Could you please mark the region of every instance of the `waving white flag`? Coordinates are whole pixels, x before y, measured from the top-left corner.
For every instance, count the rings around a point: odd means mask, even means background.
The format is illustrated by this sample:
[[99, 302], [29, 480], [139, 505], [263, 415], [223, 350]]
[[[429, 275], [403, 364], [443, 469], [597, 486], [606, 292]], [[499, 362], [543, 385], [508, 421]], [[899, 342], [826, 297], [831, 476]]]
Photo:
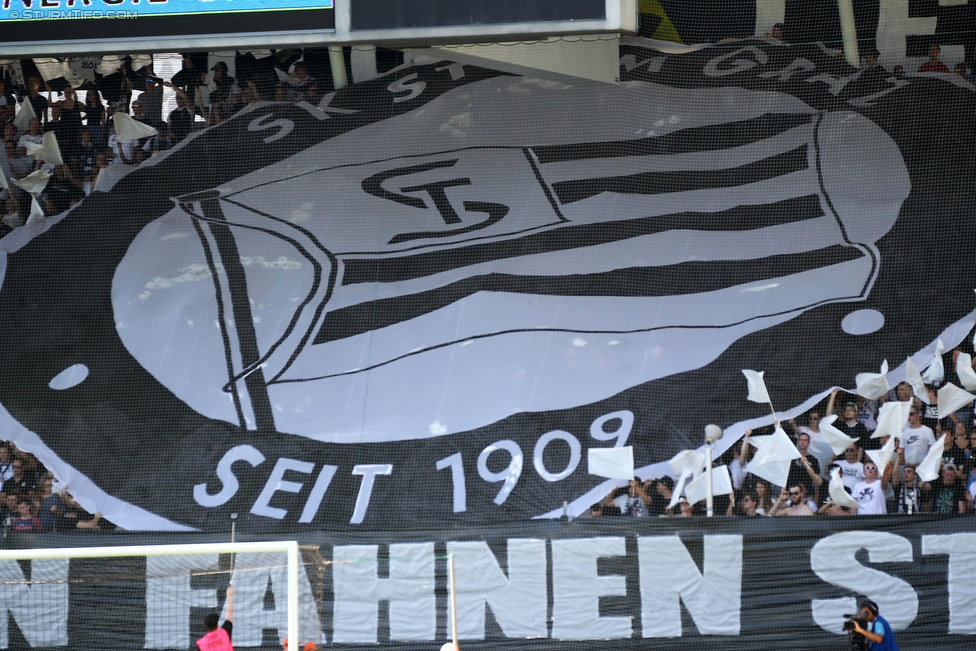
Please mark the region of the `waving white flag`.
[[695, 450], [683, 450], [674, 456], [669, 462], [674, 477], [678, 477], [684, 474], [685, 470], [691, 470], [693, 475], [697, 475], [703, 471], [705, 459], [704, 454]]
[[25, 98], [12, 123], [18, 128], [18, 133], [23, 134], [29, 130], [29, 125], [31, 120], [37, 117], [37, 116], [30, 101]]
[[935, 384], [944, 380], [944, 366], [942, 358], [944, 351], [944, 344], [940, 337], [937, 342], [934, 359], [923, 374], [923, 380], [928, 384]]
[[[713, 483], [713, 495], [718, 495], [731, 494], [733, 490], [730, 475], [727, 466], [723, 465], [711, 470]], [[707, 495], [707, 476], [704, 471], [703, 473], [685, 486], [685, 493], [689, 503], [695, 504], [706, 499]]]
[[767, 436], [750, 437], [749, 441], [759, 449], [751, 461], [746, 466], [746, 471], [763, 478], [778, 486], [785, 486], [791, 461], [800, 457], [800, 453], [788, 436], [781, 428], [777, 428], [773, 435]]
[[957, 387], [951, 383], [948, 383], [938, 391], [938, 411], [940, 418], [946, 417], [976, 400], [976, 396]]
[[906, 361], [906, 376], [905, 380], [909, 383], [912, 388], [914, 395], [926, 404], [930, 404], [930, 398], [919, 370], [909, 356]]
[[944, 449], [944, 446], [947, 434], [943, 434], [929, 450], [924, 460], [918, 466], [916, 470], [916, 475], [923, 481], [928, 482], [933, 481], [939, 477]]
[[688, 468], [681, 474], [672, 494], [672, 498], [667, 508], [672, 509], [677, 505], [688, 481], [694, 474], [692, 470]]
[[157, 131], [155, 128], [138, 121], [127, 114], [118, 112], [113, 115], [114, 124], [117, 137], [120, 141], [136, 140], [157, 135]]
[[42, 137], [42, 143], [25, 142], [25, 148], [28, 155], [53, 165], [60, 165], [64, 164], [56, 137], [54, 131], [47, 131]]
[[589, 448], [588, 453], [588, 474], [614, 479], [624, 479], [629, 480], [634, 477], [634, 462], [632, 445], [619, 448]]
[[848, 436], [832, 425], [837, 420], [838, 416], [834, 414], [829, 416], [822, 418], [820, 424], [820, 430], [823, 437], [826, 442], [831, 448], [835, 454], [842, 454], [852, 443], [856, 443], [859, 439]]
[[859, 373], [856, 377], [856, 381], [858, 394], [870, 400], [875, 400], [886, 394], [890, 388], [887, 377], [889, 368], [887, 360], [884, 360], [879, 373]]
[[760, 403], [771, 403], [770, 398], [764, 382], [764, 371], [758, 371], [743, 369], [742, 372], [747, 379], [749, 392], [747, 399], [753, 402]]
[[878, 468], [879, 476], [884, 473], [887, 466], [894, 453], [895, 438], [893, 435], [883, 447], [877, 450], [867, 450], [866, 452], [870, 458], [874, 461]]
[[965, 389], [971, 391], [976, 390], [976, 370], [973, 369], [971, 355], [967, 353], [962, 353], [957, 357], [956, 371], [961, 383]]
[[860, 504], [845, 490], [843, 482], [840, 475], [840, 469], [836, 468], [831, 471], [831, 475], [828, 489], [832, 502], [841, 506], [845, 506], [851, 508], [859, 508]]
[[907, 424], [909, 413], [912, 406], [912, 402], [890, 402], [883, 405], [879, 411], [878, 422], [878, 426], [870, 438], [881, 438], [886, 435], [890, 435], [893, 437], [899, 437]]

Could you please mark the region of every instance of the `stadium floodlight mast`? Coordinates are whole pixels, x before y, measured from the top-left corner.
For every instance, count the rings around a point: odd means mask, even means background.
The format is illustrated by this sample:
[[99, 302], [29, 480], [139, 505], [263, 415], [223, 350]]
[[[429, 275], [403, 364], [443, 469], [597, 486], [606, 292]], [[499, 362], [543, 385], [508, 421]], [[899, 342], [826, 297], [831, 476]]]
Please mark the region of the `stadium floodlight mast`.
[[710, 424], [705, 427], [705, 461], [706, 483], [706, 513], [707, 517], [713, 517], [713, 485], [712, 464], [714, 443], [722, 438], [724, 434], [723, 430], [715, 424]]
[[143, 557], [154, 556], [174, 556], [198, 554], [221, 554], [285, 552], [287, 560], [287, 621], [288, 651], [299, 651], [299, 546], [297, 541], [268, 541], [266, 542], [176, 544], [93, 547], [71, 548], [19, 549], [0, 550], [0, 561], [52, 559]]

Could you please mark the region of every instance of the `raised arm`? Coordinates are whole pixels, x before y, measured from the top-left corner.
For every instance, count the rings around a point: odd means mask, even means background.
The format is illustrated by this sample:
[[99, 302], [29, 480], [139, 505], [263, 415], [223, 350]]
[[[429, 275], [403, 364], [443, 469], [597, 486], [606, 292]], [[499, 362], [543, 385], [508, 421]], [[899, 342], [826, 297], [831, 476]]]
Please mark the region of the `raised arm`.
[[814, 470], [812, 466], [806, 458], [801, 457], [802, 461], [807, 473], [814, 485], [818, 488], [822, 485], [824, 481], [822, 477], [818, 474]]
[[831, 392], [830, 397], [825, 410], [825, 416], [833, 415], [833, 411], [838, 390], [837, 388], [833, 388]]
[[233, 623], [234, 613], [234, 604], [233, 600], [234, 592], [234, 588], [231, 584], [226, 591], [226, 603], [227, 615], [225, 620]]
[[191, 104], [190, 99], [182, 88], [176, 86], [169, 82], [164, 81], [163, 85], [170, 88], [174, 90], [177, 95], [182, 97], [187, 105]]
[[744, 467], [748, 464], [747, 458], [750, 444], [748, 440], [752, 433], [752, 429], [747, 429], [744, 434], [742, 441], [742, 445], [739, 457], [739, 463], [740, 467]]
[[773, 504], [767, 516], [782, 516], [787, 514], [779, 512], [784, 509], [784, 502], [788, 494], [788, 488], [783, 488], [779, 497]]

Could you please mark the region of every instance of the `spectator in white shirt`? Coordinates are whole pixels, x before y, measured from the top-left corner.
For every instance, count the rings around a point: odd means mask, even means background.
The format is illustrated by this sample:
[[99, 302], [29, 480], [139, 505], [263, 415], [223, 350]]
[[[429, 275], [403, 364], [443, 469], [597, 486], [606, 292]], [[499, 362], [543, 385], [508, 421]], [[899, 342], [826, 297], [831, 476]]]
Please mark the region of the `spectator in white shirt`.
[[864, 478], [864, 464], [858, 460], [858, 450], [857, 445], [853, 444], [845, 450], [845, 455], [843, 459], [836, 459], [833, 463], [840, 468], [842, 480], [845, 486], [853, 491], [855, 485]]
[[30, 142], [40, 144], [43, 138], [43, 134], [41, 131], [41, 124], [38, 118], [32, 118], [29, 124], [29, 128], [28, 132], [20, 137], [18, 144], [20, 146], [25, 146], [25, 143]]
[[903, 431], [899, 441], [899, 451], [903, 464], [916, 465], [923, 462], [931, 447], [937, 442], [932, 429], [922, 424], [919, 408], [914, 405], [910, 408], [909, 425]]
[[887, 515], [886, 494], [887, 484], [884, 478], [880, 478], [877, 466], [873, 461], [869, 461], [864, 464], [865, 479], [859, 482], [854, 488], [852, 495], [859, 503], [858, 515]]

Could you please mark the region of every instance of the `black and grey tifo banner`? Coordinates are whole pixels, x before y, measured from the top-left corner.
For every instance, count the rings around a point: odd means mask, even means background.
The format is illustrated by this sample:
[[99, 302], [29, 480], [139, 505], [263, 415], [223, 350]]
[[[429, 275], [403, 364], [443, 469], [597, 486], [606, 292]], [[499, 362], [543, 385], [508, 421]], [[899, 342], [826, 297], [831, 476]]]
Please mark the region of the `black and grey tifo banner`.
[[976, 320], [976, 267], [968, 263], [973, 239], [973, 120], [976, 91], [957, 76], [895, 78], [856, 70], [817, 47], [776, 47], [748, 39], [738, 48], [708, 48], [674, 56], [626, 43], [621, 49], [621, 84], [573, 87], [444, 62], [415, 63], [310, 104], [257, 104], [90, 197], [66, 215], [8, 235], [0, 301], [2, 435], [37, 455], [91, 509], [130, 530], [226, 530], [234, 512], [242, 529], [481, 524], [581, 512], [610, 489], [586, 471], [589, 448], [633, 445], [640, 475], [661, 475], [674, 452], [701, 444], [703, 426], [714, 421], [734, 436], [770, 417], [767, 406], [748, 403], [741, 368], [763, 370], [777, 409], [793, 415], [888, 358], [897, 381], [907, 355], [927, 365], [939, 338], [950, 348], [964, 340]]
[[[577, 649], [582, 642], [599, 649], [674, 648], [677, 643], [711, 651], [771, 647], [790, 650], [850, 648], [842, 628], [846, 614], [857, 612], [857, 600], [866, 597], [876, 601], [902, 649], [972, 649], [976, 628], [972, 615], [976, 604], [976, 518], [888, 517], [766, 518], [599, 520], [506, 527], [356, 534], [311, 534], [302, 538], [305, 562], [298, 581], [301, 639], [347, 649], [409, 644], [411, 648], [436, 648], [451, 638], [446, 556], [454, 556], [459, 645], [474, 649]], [[230, 558], [213, 555], [131, 559], [0, 562], [5, 582], [23, 581], [29, 571], [36, 583], [2, 591], [0, 600], [10, 625], [0, 630], [0, 649], [33, 647], [184, 649], [203, 634], [202, 620], [209, 611], [223, 610]], [[283, 556], [238, 553], [234, 567], [234, 648], [278, 648], [286, 633], [286, 574]], [[93, 544], [118, 544], [119, 539], [95, 537]], [[149, 542], [138, 535], [125, 542]]]

